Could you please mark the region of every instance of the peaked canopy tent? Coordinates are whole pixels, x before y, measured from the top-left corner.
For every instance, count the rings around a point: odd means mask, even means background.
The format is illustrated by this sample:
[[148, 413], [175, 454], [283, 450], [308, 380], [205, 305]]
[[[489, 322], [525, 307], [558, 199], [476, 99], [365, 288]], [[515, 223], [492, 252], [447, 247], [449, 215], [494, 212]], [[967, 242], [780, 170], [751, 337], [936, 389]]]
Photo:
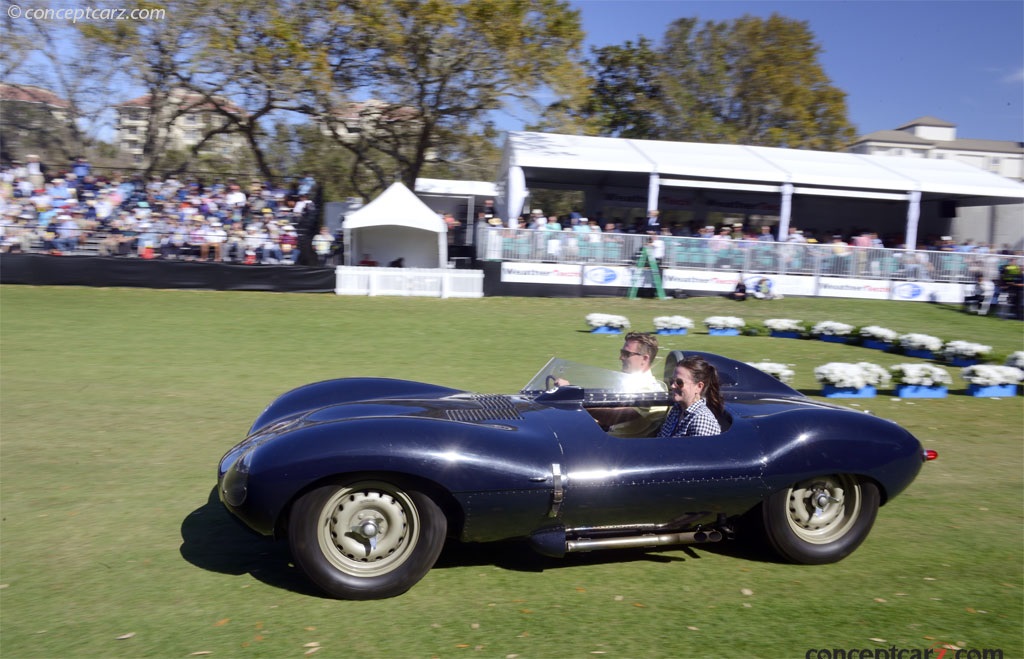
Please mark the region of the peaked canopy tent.
[[787, 234], [795, 197], [833, 197], [906, 203], [906, 247], [915, 249], [922, 203], [951, 203], [963, 206], [985, 206], [1024, 203], [1024, 185], [954, 160], [922, 159], [736, 145], [656, 141], [525, 132], [512, 132], [506, 142], [498, 185], [501, 210], [511, 219], [520, 216], [529, 186], [560, 188], [583, 188], [589, 192], [613, 187], [646, 190], [647, 209], [659, 208], [665, 188], [691, 188], [755, 194], [770, 197], [779, 217], [779, 236]]
[[383, 266], [396, 259], [403, 258], [405, 267], [430, 268], [445, 268], [447, 264], [447, 228], [444, 221], [412, 192], [400, 182], [396, 182], [371, 202], [346, 217], [343, 225], [345, 245], [345, 264], [356, 265], [366, 254]]

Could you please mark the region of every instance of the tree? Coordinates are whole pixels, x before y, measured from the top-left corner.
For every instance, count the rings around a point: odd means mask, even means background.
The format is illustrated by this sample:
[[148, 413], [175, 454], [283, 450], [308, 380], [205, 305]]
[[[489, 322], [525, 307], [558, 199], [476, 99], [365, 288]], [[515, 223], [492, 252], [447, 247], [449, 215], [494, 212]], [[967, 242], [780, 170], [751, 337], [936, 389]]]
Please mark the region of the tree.
[[[546, 89], [563, 90], [579, 70], [574, 60], [582, 40], [579, 13], [562, 0], [356, 0], [350, 0], [328, 17], [341, 36], [336, 47], [357, 52], [359, 57], [336, 69], [342, 87], [355, 83], [357, 90], [384, 102], [384, 109], [367, 118], [367, 127], [354, 139], [339, 140], [339, 144], [355, 154], [357, 167], [376, 178], [378, 190], [397, 178], [411, 188], [432, 154], [450, 138], [485, 120], [488, 113], [510, 103], [535, 104], [532, 95]], [[324, 107], [324, 117], [329, 120], [337, 114], [338, 107]]]
[[591, 49], [595, 59], [590, 68], [591, 75], [594, 79], [591, 96], [586, 107], [586, 113], [600, 118], [601, 132], [606, 135], [628, 138], [650, 138], [658, 135], [659, 129], [662, 92], [658, 72], [659, 54], [652, 48], [649, 39], [640, 37], [635, 45], [629, 40], [620, 46], [614, 45]]
[[580, 112], [597, 118], [606, 135], [814, 149], [835, 149], [849, 142], [855, 134], [848, 120], [844, 92], [833, 86], [817, 59], [821, 51], [806, 23], [774, 14], [767, 19], [747, 16], [727, 22], [708, 21], [700, 27], [696, 18], [682, 18], [670, 24], [660, 48], [654, 51], [642, 40], [595, 50], [590, 72], [595, 82]]

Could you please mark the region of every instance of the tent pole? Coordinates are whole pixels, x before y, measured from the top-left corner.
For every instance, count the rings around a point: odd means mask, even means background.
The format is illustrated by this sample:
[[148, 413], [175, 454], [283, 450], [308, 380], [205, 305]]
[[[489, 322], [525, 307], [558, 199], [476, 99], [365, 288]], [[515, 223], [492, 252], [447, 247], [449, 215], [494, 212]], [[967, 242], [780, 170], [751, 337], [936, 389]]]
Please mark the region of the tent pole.
[[917, 234], [920, 215], [920, 210], [921, 192], [916, 190], [907, 193], [908, 202], [907, 221], [905, 241], [905, 249], [909, 251], [916, 251]]

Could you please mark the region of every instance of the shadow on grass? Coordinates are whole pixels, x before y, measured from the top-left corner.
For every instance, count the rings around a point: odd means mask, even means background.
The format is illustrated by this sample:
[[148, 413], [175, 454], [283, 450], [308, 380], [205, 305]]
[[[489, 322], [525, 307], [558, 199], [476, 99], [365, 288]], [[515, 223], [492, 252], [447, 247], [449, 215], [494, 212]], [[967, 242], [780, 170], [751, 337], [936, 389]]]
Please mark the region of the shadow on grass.
[[216, 485], [214, 485], [205, 504], [192, 512], [183, 520], [181, 527], [182, 544], [180, 550], [182, 557], [190, 563], [204, 570], [235, 575], [249, 574], [263, 583], [303, 594], [321, 597], [327, 597], [313, 586], [298, 567], [293, 564], [286, 541], [263, 537], [245, 527], [227, 511], [218, 498]]
[[[229, 514], [219, 500], [216, 485], [211, 491], [205, 504], [190, 513], [181, 524], [182, 544], [179, 551], [185, 560], [199, 568], [213, 572], [236, 575], [248, 574], [268, 585], [311, 596], [326, 598], [292, 562], [287, 542], [257, 535]], [[525, 540], [487, 543], [465, 543], [449, 539], [433, 569], [445, 569], [473, 566], [492, 565], [509, 571], [538, 573], [546, 570], [628, 562], [674, 563], [700, 559], [705, 551], [758, 561], [766, 560], [766, 556], [732, 542], [711, 543], [699, 545], [677, 545], [653, 548], [616, 549], [566, 554], [563, 558], [546, 557], [533, 551]]]

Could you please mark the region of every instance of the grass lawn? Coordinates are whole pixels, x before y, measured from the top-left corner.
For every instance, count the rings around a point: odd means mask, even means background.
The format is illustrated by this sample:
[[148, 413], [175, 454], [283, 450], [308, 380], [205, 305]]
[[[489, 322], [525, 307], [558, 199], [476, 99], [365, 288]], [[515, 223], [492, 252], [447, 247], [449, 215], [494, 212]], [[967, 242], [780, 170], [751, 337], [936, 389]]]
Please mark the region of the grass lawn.
[[401, 377], [485, 392], [515, 392], [551, 355], [616, 369], [620, 337], [587, 334], [584, 318], [591, 311], [627, 315], [637, 330], [649, 330], [653, 316], [685, 314], [698, 324], [690, 335], [663, 337], [662, 346], [712, 351], [746, 361], [766, 359], [795, 365], [797, 388], [816, 396], [813, 368], [828, 361], [872, 361], [885, 366], [914, 360], [853, 346], [763, 337], [708, 337], [699, 322], [708, 315], [739, 315], [751, 322], [776, 317], [880, 326], [990, 344], [1001, 356], [1024, 348], [1021, 322], [967, 316], [950, 307], [917, 303], [792, 298], [739, 304], [719, 298], [672, 300], [486, 298], [482, 300], [355, 298], [321, 295], [0, 286], [0, 655], [7, 657], [300, 657], [318, 649], [321, 657], [802, 657], [813, 648], [1002, 648], [1005, 657], [1023, 657], [1024, 583], [1024, 399], [971, 399], [956, 369], [949, 399], [898, 401], [890, 393], [846, 403], [899, 422], [941, 454], [905, 493], [883, 508], [868, 540], [847, 560], [828, 566], [787, 566], [736, 545], [591, 553], [554, 560], [533, 556], [520, 544], [448, 545], [437, 567], [405, 596], [374, 602], [342, 602], [321, 597], [291, 563], [286, 545], [251, 535], [230, 519], [213, 497], [217, 461], [273, 397], [295, 386], [320, 379], [362, 375]]

